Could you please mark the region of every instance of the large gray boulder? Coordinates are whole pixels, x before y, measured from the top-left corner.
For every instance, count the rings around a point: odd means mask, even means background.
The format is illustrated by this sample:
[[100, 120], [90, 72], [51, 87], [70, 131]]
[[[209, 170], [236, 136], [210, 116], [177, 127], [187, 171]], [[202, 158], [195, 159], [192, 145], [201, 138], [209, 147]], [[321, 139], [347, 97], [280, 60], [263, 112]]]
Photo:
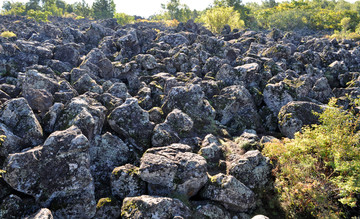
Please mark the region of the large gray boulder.
[[302, 127], [306, 125], [317, 124], [318, 122], [318, 116], [313, 112], [320, 113], [324, 110], [324, 106], [316, 104], [311, 102], [301, 101], [292, 101], [282, 107], [279, 113], [278, 117], [279, 121], [278, 125], [280, 130], [283, 135], [290, 138], [294, 138], [294, 133], [301, 131]]
[[245, 129], [258, 129], [261, 127], [260, 122], [260, 117], [257, 112], [257, 110], [252, 97], [248, 90], [244, 86], [238, 85], [234, 85], [225, 88], [221, 90], [220, 94], [213, 97], [214, 101], [214, 107], [218, 115], [220, 121], [222, 125], [226, 125], [230, 134], [239, 134]]
[[177, 109], [175, 109], [170, 113], [169, 113], [166, 119], [163, 123], [156, 125], [154, 129], [154, 133], [152, 137], [152, 145], [155, 147], [170, 145], [170, 144], [179, 142], [181, 137], [185, 135], [191, 131], [193, 127], [193, 122], [191, 118], [187, 115], [181, 111]]
[[122, 105], [116, 108], [112, 111], [108, 117], [108, 122], [112, 129], [122, 136], [127, 138], [131, 138], [139, 147], [145, 149], [150, 146], [152, 131], [153, 133], [154, 123], [149, 120], [149, 116], [148, 112], [142, 109], [139, 105], [137, 99], [133, 98], [128, 98]]
[[[4, 135], [8, 134], [11, 139], [10, 141], [14, 143], [17, 142], [16, 138], [11, 133], [11, 132], [17, 136], [20, 137], [21, 145], [34, 146], [43, 143], [43, 131], [41, 126], [27, 102], [25, 98], [17, 98], [6, 101], [0, 108], [0, 122], [4, 124], [7, 127], [3, 127]], [[8, 151], [11, 152], [18, 152], [16, 151]], [[10, 147], [15, 147], [14, 145]]]
[[197, 84], [190, 84], [186, 86], [178, 86], [171, 88], [168, 94], [165, 98], [165, 102], [162, 107], [165, 114], [169, 113], [174, 109], [178, 109], [190, 116], [194, 123], [194, 128], [200, 132], [205, 131], [207, 126], [211, 125], [211, 124], [215, 118], [215, 110], [205, 98], [205, 95], [201, 88], [201, 86]]
[[130, 159], [131, 154], [128, 146], [118, 137], [108, 132], [104, 134], [95, 136], [94, 140], [90, 146], [90, 152], [91, 172], [94, 179], [95, 187], [97, 196], [103, 197], [110, 193], [110, 177], [111, 173], [115, 167], [123, 165], [127, 163]]
[[256, 206], [255, 197], [255, 193], [234, 177], [230, 175], [225, 175], [221, 173], [214, 176], [211, 176], [209, 181], [207, 185], [203, 188], [200, 194], [202, 198], [209, 199], [218, 202], [223, 205], [226, 209], [237, 212], [245, 212], [250, 210]]
[[146, 181], [148, 184], [149, 194], [160, 195], [180, 194], [189, 197], [194, 196], [205, 184], [208, 178], [206, 173], [207, 169], [205, 159], [199, 155], [191, 153], [191, 147], [183, 144], [174, 144], [165, 147], [151, 148], [146, 151], [141, 159], [139, 174], [142, 180]]
[[54, 215], [58, 217], [64, 217], [91, 218], [95, 213], [96, 204], [95, 201], [93, 180], [90, 171], [89, 143], [87, 139], [81, 132], [79, 128], [72, 126], [69, 129], [52, 133], [46, 140], [43, 145], [28, 150], [20, 153], [10, 154], [5, 162], [5, 170], [4, 179], [13, 189], [32, 196], [44, 207], [49, 207], [54, 211]]
[[227, 167], [227, 172], [248, 187], [252, 189], [257, 188], [264, 188], [267, 183], [268, 183], [272, 168], [270, 164], [270, 160], [262, 155], [260, 151], [256, 150], [246, 152], [244, 155], [235, 155], [237, 154], [230, 155]]
[[273, 113], [273, 114], [277, 116], [282, 106], [283, 106], [292, 101], [293, 101], [293, 97], [290, 95], [284, 82], [278, 82], [280, 83], [272, 84], [267, 84], [263, 92], [264, 100], [264, 101], [267, 106]]
[[111, 178], [111, 187], [112, 195], [122, 200], [126, 197], [130, 197], [139, 196], [145, 194], [146, 190], [146, 182], [142, 181], [139, 175], [139, 168], [130, 164], [125, 164], [127, 165], [117, 167], [112, 171]]
[[84, 61], [80, 64], [80, 68], [88, 70], [95, 73], [95, 75], [101, 78], [108, 79], [113, 78], [114, 68], [111, 62], [100, 49], [96, 48], [94, 48], [87, 54]]
[[153, 219], [160, 218], [173, 218], [177, 215], [177, 218], [185, 218], [183, 219], [191, 218], [191, 210], [183, 203], [180, 200], [166, 197], [157, 197], [144, 195], [137, 197], [131, 197], [125, 198], [123, 202], [121, 216], [124, 218], [132, 218], [136, 219], [145, 218], [149, 218]]
[[86, 137], [91, 140], [97, 135], [101, 133], [105, 119], [106, 112], [106, 108], [99, 103], [99, 102], [85, 94], [80, 96], [73, 98], [70, 103], [65, 106], [60, 116], [56, 119], [55, 130], [62, 130], [66, 129], [71, 126], [74, 125], [78, 126]]

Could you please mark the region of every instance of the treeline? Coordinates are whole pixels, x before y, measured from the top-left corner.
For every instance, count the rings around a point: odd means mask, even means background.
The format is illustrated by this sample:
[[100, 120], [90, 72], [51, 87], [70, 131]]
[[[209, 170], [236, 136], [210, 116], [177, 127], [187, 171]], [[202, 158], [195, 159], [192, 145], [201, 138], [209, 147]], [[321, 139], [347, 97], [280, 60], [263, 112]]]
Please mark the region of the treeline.
[[[232, 28], [270, 29], [275, 28], [286, 30], [308, 29], [315, 30], [334, 30], [337, 35], [360, 34], [360, 0], [354, 3], [350, 3], [343, 0], [294, 0], [280, 3], [273, 0], [264, 0], [260, 3], [249, 3], [243, 4], [242, 0], [216, 0], [203, 11], [191, 10], [186, 4], [182, 4], [179, 0], [169, 0], [166, 4], [162, 4], [162, 12], [150, 16], [148, 20], [156, 20], [158, 21], [175, 20], [179, 22], [185, 22], [190, 19], [203, 23], [213, 31], [217, 32], [221, 32], [226, 23]], [[123, 13], [115, 13], [115, 5], [114, 0], [97, 0], [90, 6], [84, 0], [72, 4], [68, 4], [62, 0], [31, 0], [26, 3], [5, 1], [3, 5], [3, 14], [10, 15], [20, 15], [32, 17], [38, 20], [46, 21], [47, 15], [58, 16], [68, 16], [78, 18], [102, 19], [115, 17], [120, 24], [124, 24], [135, 21], [134, 17]]]

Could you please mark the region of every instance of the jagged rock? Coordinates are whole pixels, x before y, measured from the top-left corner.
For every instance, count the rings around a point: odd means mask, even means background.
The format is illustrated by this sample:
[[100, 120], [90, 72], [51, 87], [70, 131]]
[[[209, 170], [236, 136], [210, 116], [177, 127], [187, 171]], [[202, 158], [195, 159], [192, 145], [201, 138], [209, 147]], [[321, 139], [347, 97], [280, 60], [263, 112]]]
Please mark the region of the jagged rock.
[[[15, 134], [20, 137], [21, 145], [34, 146], [38, 145], [38, 144], [42, 143], [43, 139], [43, 131], [41, 126], [27, 102], [25, 98], [17, 98], [6, 101], [1, 107], [0, 112], [0, 122], [7, 126], [3, 128], [5, 134], [8, 133], [10, 138], [9, 143], [14, 141], [16, 137], [14, 138], [11, 132]], [[10, 152], [15, 152], [14, 150]]]
[[164, 36], [161, 36], [158, 40], [159, 42], [163, 42], [168, 44], [172, 46], [173, 47], [179, 46], [180, 45], [185, 44], [185, 45], [189, 43], [189, 42], [183, 35], [179, 34], [168, 34]]
[[0, 218], [12, 218], [10, 219], [20, 218], [22, 215], [25, 209], [23, 208], [25, 207], [22, 199], [19, 197], [15, 195], [12, 194], [2, 200], [0, 207]]
[[22, 91], [24, 96], [26, 96], [26, 94], [31, 88], [34, 89], [43, 89], [52, 94], [59, 90], [60, 86], [57, 80], [50, 75], [46, 75], [35, 70], [28, 70], [25, 75], [22, 84]]
[[195, 195], [207, 181], [207, 177], [206, 173], [207, 169], [205, 159], [199, 155], [191, 153], [191, 147], [183, 144], [174, 144], [164, 147], [152, 148], [147, 150], [141, 159], [139, 174], [142, 180], [148, 182], [149, 194], [159, 195], [180, 194], [190, 197]]
[[114, 83], [113, 85], [109, 87], [109, 89], [105, 92], [107, 92], [116, 97], [124, 100], [128, 98], [131, 98], [131, 96], [128, 92], [128, 90], [125, 84], [123, 83]]
[[5, 158], [11, 153], [15, 153], [20, 151], [25, 148], [29, 146], [27, 145], [23, 145], [22, 142], [22, 138], [16, 135], [4, 125], [5, 124], [0, 123], [0, 135], [2, 135], [7, 136], [2, 140], [4, 140], [1, 145], [0, 150], [0, 157]]
[[45, 208], [41, 208], [43, 209], [40, 209], [35, 213], [29, 216], [25, 217], [25, 219], [53, 219], [53, 217], [52, 213], [49, 209]]
[[260, 118], [257, 112], [257, 110], [252, 97], [248, 90], [243, 86], [235, 85], [224, 88], [220, 93], [220, 94], [213, 97], [214, 101], [214, 107], [216, 110], [219, 120], [222, 124], [227, 126], [230, 134], [235, 134], [240, 132], [246, 128], [255, 129], [260, 129]]
[[191, 131], [193, 127], [193, 122], [191, 118], [187, 115], [181, 111], [177, 109], [174, 109], [166, 118], [165, 122], [160, 124], [156, 125], [154, 129], [154, 133], [152, 137], [152, 145], [155, 147], [170, 145], [170, 144], [179, 142], [180, 141], [180, 137], [187, 133]]
[[256, 204], [255, 199], [255, 194], [251, 190], [238, 180], [231, 175], [227, 176], [221, 173], [214, 176], [211, 176], [207, 185], [202, 189], [201, 194], [200, 192], [201, 197], [212, 200], [218, 202], [223, 205], [226, 209], [237, 212], [245, 212], [255, 207]]
[[121, 213], [121, 206], [119, 202], [116, 199], [107, 197], [109, 198], [101, 198], [98, 202], [96, 208], [96, 213], [94, 217], [94, 218], [99, 219], [118, 218], [120, 217]]
[[146, 70], [151, 70], [157, 67], [158, 64], [157, 63], [155, 57], [149, 54], [138, 54], [140, 55], [136, 56], [136, 61]]
[[228, 64], [223, 64], [216, 75], [216, 80], [220, 81], [224, 83], [228, 86], [239, 84], [241, 85], [243, 84], [240, 79], [240, 74], [237, 73], [233, 67]]
[[88, 139], [92, 140], [94, 136], [100, 134], [104, 123], [105, 122], [106, 108], [99, 103], [99, 102], [92, 98], [85, 95], [81, 95], [72, 99], [70, 103], [65, 106], [61, 114], [56, 121], [55, 130], [63, 130], [73, 125], [77, 126], [81, 129], [83, 133]]
[[319, 113], [323, 112], [323, 107], [320, 105], [314, 103], [302, 101], [294, 101], [290, 102], [281, 108], [278, 116], [279, 120], [279, 129], [283, 135], [290, 138], [294, 138], [294, 134], [299, 131], [301, 131], [301, 128], [306, 125], [317, 124], [318, 122], [318, 116], [314, 114], [314, 112]]
[[154, 123], [150, 122], [148, 112], [142, 109], [141, 108], [138, 103], [138, 100], [134, 98], [128, 98], [122, 105], [116, 108], [112, 111], [108, 117], [108, 122], [112, 129], [122, 136], [133, 139], [138, 146], [144, 149], [148, 148], [150, 146], [152, 131], [153, 133]]
[[174, 217], [181, 218], [190, 218], [192, 214], [190, 209], [182, 202], [180, 200], [166, 197], [156, 197], [144, 195], [137, 197], [129, 197], [124, 199], [123, 204], [121, 210], [121, 216], [124, 218], [176, 218]]
[[199, 154], [202, 156], [209, 162], [217, 163], [223, 156], [223, 151], [221, 147], [221, 143], [219, 141], [214, 135], [210, 134], [206, 136], [202, 142], [201, 149], [199, 150]]
[[114, 68], [111, 62], [100, 49], [94, 48], [86, 55], [85, 60], [81, 63], [80, 68], [83, 69], [94, 72], [96, 76], [106, 79], [110, 79], [113, 75], [114, 71]]
[[229, 161], [227, 166], [227, 170], [229, 174], [233, 176], [245, 185], [251, 189], [256, 188], [262, 188], [268, 183], [271, 167], [269, 159], [265, 157], [257, 150], [256, 150], [246, 152], [244, 155], [230, 155]]
[[78, 49], [74, 48], [76, 44], [75, 45], [71, 44], [64, 44], [66, 45], [62, 45], [55, 47], [54, 54], [54, 59], [61, 60], [59, 61], [67, 62], [73, 66], [73, 67], [77, 67], [79, 62], [80, 53], [79, 53]]
[[4, 174], [5, 181], [16, 190], [32, 196], [40, 203], [44, 206], [49, 206], [54, 212], [54, 216], [61, 217], [94, 217], [96, 204], [94, 194], [94, 186], [92, 177], [90, 173], [90, 168], [89, 143], [87, 139], [76, 126], [69, 127], [69, 129], [52, 133], [46, 140], [43, 145], [28, 150], [20, 153], [10, 154], [5, 162], [5, 166], [6, 174]]
[[51, 133], [54, 131], [55, 123], [60, 114], [64, 108], [64, 104], [60, 103], [54, 103], [54, 105], [50, 107], [50, 108], [46, 114], [45, 115], [42, 121], [45, 133]]
[[215, 111], [208, 101], [204, 97], [204, 93], [201, 89], [201, 86], [196, 84], [192, 84], [184, 87], [182, 86], [176, 87], [172, 87], [165, 99], [165, 102], [162, 108], [165, 114], [170, 113], [174, 109], [178, 109], [185, 113], [191, 117], [194, 123], [194, 128], [196, 128], [199, 132], [204, 131], [204, 127], [211, 124], [215, 117]]
[[150, 121], [156, 123], [154, 124], [158, 124], [162, 122], [164, 114], [161, 108], [159, 107], [154, 107], [148, 111], [149, 115], [149, 119]]
[[217, 218], [230, 219], [231, 217], [230, 213], [225, 210], [219, 206], [210, 203], [206, 203], [204, 204], [200, 204], [196, 206], [196, 210], [195, 214], [196, 218], [202, 219], [211, 218]]
[[139, 196], [145, 194], [146, 190], [146, 182], [142, 181], [139, 175], [139, 168], [130, 164], [126, 164], [125, 166], [116, 167], [112, 172], [111, 177], [111, 185], [112, 195], [122, 200], [126, 197], [130, 197]]
[[87, 92], [88, 91], [99, 94], [103, 93], [103, 90], [101, 86], [97, 84], [95, 80], [92, 79], [89, 75], [85, 73], [73, 84], [74, 89], [80, 94], [83, 94]]
[[44, 113], [48, 111], [49, 109], [53, 104], [54, 99], [51, 93], [43, 89], [35, 89], [29, 88], [25, 93], [24, 91], [24, 96], [31, 108], [35, 111], [41, 112]]
[[120, 138], [108, 132], [100, 136], [100, 135], [95, 136], [94, 141], [91, 145], [89, 150], [90, 154], [91, 172], [93, 177], [97, 196], [107, 195], [105, 194], [110, 192], [110, 178], [111, 172], [115, 167], [126, 164], [130, 159], [131, 152], [129, 148]]
[[282, 106], [283, 106], [292, 101], [293, 101], [293, 97], [288, 93], [286, 89], [286, 85], [283, 81], [279, 83], [266, 85], [266, 86], [263, 93], [264, 99], [264, 101], [269, 109], [273, 112], [274, 116], [278, 114]]

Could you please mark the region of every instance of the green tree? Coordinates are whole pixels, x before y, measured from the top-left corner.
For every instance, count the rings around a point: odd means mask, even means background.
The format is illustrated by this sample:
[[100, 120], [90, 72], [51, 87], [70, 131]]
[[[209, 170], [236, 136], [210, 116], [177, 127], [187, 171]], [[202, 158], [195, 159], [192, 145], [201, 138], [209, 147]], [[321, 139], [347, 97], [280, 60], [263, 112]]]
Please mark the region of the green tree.
[[82, 2], [75, 2], [73, 5], [73, 11], [79, 16], [86, 17], [90, 17], [90, 16], [92, 12], [90, 7], [85, 1], [85, 0], [80, 1]]
[[42, 9], [39, 3], [40, 3], [40, 0], [30, 0], [30, 1], [26, 3], [25, 10], [27, 13], [29, 10], [33, 10], [35, 11], [40, 10]]
[[24, 4], [20, 2], [15, 2], [5, 1], [2, 8], [4, 9], [3, 15], [19, 15], [24, 16], [25, 14], [25, 4]]
[[192, 18], [192, 12], [189, 7], [185, 4], [181, 4], [180, 1], [181, 0], [170, 0], [168, 3], [164, 4], [161, 5], [162, 9], [166, 10], [165, 18], [166, 16], [168, 20], [169, 19], [175, 19], [181, 22], [185, 22], [190, 19]]
[[220, 33], [226, 24], [228, 24], [232, 29], [237, 28], [243, 28], [245, 25], [243, 20], [241, 20], [239, 12], [234, 10], [233, 7], [217, 7], [209, 9], [202, 15], [201, 15], [197, 21], [206, 24], [204, 25], [212, 31], [218, 33]]
[[96, 0], [93, 4], [92, 9], [94, 18], [97, 19], [101, 19], [112, 18], [114, 17], [115, 9], [115, 4], [113, 0]]
[[250, 9], [246, 7], [242, 4], [242, 0], [214, 0], [214, 7], [233, 7], [234, 10], [238, 12], [239, 12], [240, 18], [241, 19], [246, 22], [245, 23], [247, 26], [248, 24], [249, 18], [248, 14], [250, 11]]

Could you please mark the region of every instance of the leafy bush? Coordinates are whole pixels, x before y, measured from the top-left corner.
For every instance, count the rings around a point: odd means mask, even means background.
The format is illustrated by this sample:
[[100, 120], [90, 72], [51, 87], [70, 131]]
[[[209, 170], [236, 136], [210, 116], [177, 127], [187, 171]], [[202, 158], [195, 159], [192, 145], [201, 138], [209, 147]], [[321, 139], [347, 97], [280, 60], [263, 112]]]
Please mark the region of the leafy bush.
[[[0, 36], [5, 38], [9, 38], [16, 37], [16, 34], [12, 32], [8, 31], [5, 31], [1, 33]], [[0, 138], [1, 140], [1, 135]]]
[[284, 30], [292, 30], [304, 28], [307, 24], [308, 17], [309, 17], [308, 13], [300, 9], [292, 9], [290, 10], [282, 11], [278, 13], [272, 14], [269, 18], [269, 28], [276, 28]]
[[135, 20], [134, 16], [131, 16], [124, 13], [115, 13], [114, 16], [115, 19], [117, 19], [117, 23], [121, 25], [123, 25], [134, 22]]
[[[300, 217], [338, 218], [345, 216], [344, 206], [355, 207], [358, 201], [356, 197], [360, 194], [360, 131], [358, 131], [360, 120], [359, 114], [355, 116], [352, 112], [343, 110], [336, 105], [336, 100], [332, 99], [323, 113], [318, 114], [321, 124], [303, 128], [301, 133], [297, 133], [294, 140], [286, 139], [266, 144], [263, 153], [270, 157], [276, 167], [275, 172], [276, 177], [275, 186], [279, 192], [281, 201], [288, 214], [289, 217]], [[358, 107], [360, 101], [356, 99], [355, 103]]]
[[204, 23], [206, 27], [210, 29], [212, 31], [218, 33], [220, 33], [226, 24], [228, 24], [232, 29], [237, 28], [242, 28], [245, 26], [244, 21], [240, 19], [240, 14], [231, 7], [216, 7], [208, 10], [202, 15], [200, 17], [197, 21], [198, 22]]
[[52, 13], [48, 11], [39, 11], [29, 10], [27, 13], [29, 19], [34, 19], [38, 22], [42, 21], [43, 22], [49, 22], [48, 17], [50, 15], [52, 15]]

